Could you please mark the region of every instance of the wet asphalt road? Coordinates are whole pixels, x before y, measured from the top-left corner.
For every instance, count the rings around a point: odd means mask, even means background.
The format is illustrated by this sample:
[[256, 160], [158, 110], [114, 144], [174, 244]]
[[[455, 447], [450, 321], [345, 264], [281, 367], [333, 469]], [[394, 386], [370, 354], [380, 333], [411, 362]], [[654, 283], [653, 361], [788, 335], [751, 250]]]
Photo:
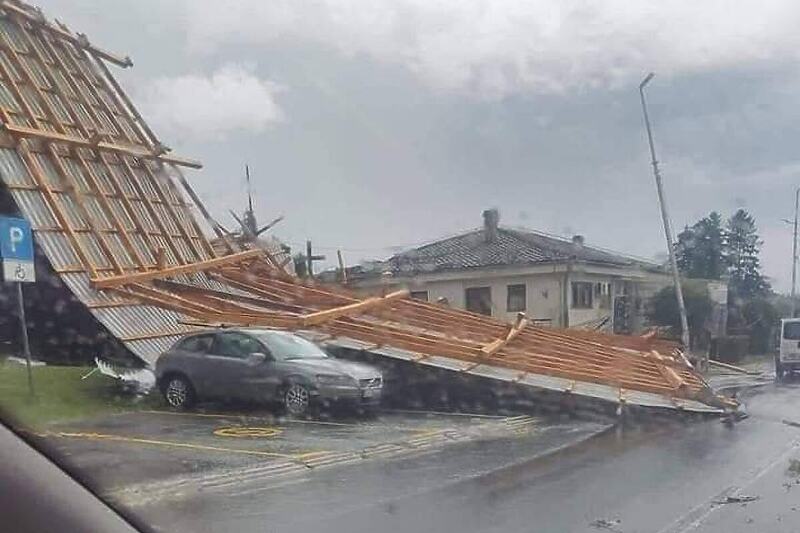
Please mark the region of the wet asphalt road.
[[[800, 483], [787, 471], [791, 459], [800, 459], [800, 426], [787, 425], [784, 420], [800, 422], [800, 383], [762, 386], [745, 394], [749, 418], [730, 428], [716, 420], [680, 425], [672, 423], [646, 428], [615, 429], [545, 457], [533, 458], [547, 449], [547, 432], [534, 439], [499, 439], [464, 443], [412, 457], [322, 470], [307, 476], [291, 476], [257, 485], [235, 485], [225, 492], [203, 495], [185, 500], [149, 504], [134, 511], [162, 531], [303, 532], [316, 530], [332, 532], [570, 532], [597, 531], [674, 533], [692, 531], [727, 532], [800, 532]], [[729, 496], [757, 496], [758, 500], [745, 504], [716, 504]]]

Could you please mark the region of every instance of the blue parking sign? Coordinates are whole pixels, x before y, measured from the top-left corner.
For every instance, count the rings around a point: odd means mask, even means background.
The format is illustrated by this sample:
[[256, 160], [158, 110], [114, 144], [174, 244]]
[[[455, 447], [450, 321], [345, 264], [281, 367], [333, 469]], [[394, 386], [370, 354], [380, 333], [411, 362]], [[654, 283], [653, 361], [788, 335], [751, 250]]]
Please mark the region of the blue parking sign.
[[0, 217], [0, 258], [7, 259], [14, 259], [24, 261], [33, 261], [34, 255], [31, 231], [31, 227], [27, 220], [18, 218]]
[[5, 281], [30, 282], [35, 281], [34, 262], [34, 248], [30, 223], [24, 219], [8, 217], [0, 217], [0, 260]]

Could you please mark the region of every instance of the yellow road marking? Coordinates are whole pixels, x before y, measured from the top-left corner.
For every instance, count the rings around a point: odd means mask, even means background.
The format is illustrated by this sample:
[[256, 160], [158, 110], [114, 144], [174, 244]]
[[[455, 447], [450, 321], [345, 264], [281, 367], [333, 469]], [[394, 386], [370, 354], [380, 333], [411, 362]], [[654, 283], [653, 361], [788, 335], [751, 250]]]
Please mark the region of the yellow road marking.
[[[277, 418], [258, 415], [236, 414], [214, 413], [177, 412], [173, 411], [153, 410], [143, 410], [137, 412], [142, 413], [160, 414], [193, 417], [220, 418], [237, 418], [269, 420], [278, 420]], [[352, 424], [336, 422], [307, 420], [287, 419], [280, 419], [280, 423], [288, 423], [311, 424], [351, 427], [364, 427], [359, 424]]]
[[213, 431], [214, 436], [241, 438], [269, 438], [280, 434], [284, 431], [280, 428], [270, 427], [252, 427], [230, 426], [217, 429]]
[[[393, 429], [401, 431], [416, 432], [426, 432], [430, 430], [422, 429], [407, 426], [387, 425], [376, 425], [310, 420], [288, 419], [290, 418], [279, 419], [272, 417], [256, 415], [236, 414], [184, 412], [159, 410], [141, 410], [136, 413], [160, 414], [191, 417], [222, 418], [227, 419], [234, 418], [260, 420], [271, 420], [278, 421], [282, 424], [299, 424], [324, 425], [346, 427], [353, 427], [371, 429]], [[440, 428], [432, 431], [438, 431], [444, 428]]]
[[298, 459], [305, 454], [286, 454], [256, 450], [241, 449], [188, 443], [131, 437], [120, 435], [93, 433], [51, 432], [33, 433], [39, 437], [76, 438], [81, 438], [91, 440], [101, 440], [133, 443], [182, 448], [212, 451], [235, 453], [268, 457], [277, 457], [291, 459]]

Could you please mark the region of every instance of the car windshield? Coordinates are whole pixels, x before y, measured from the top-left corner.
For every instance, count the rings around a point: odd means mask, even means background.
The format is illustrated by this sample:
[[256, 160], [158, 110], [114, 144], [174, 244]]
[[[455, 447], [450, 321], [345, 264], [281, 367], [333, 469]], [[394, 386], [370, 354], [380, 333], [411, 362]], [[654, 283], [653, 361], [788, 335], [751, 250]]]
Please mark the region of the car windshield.
[[301, 359], [323, 359], [329, 357], [323, 350], [313, 343], [296, 335], [286, 334], [275, 332], [254, 333], [257, 338], [265, 344], [274, 358], [283, 361]]

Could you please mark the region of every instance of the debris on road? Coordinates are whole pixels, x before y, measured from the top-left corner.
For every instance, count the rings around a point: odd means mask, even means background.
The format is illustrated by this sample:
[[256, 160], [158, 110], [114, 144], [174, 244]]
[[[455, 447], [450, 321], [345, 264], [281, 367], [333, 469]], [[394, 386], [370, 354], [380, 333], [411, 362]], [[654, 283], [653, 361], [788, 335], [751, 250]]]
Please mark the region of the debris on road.
[[756, 501], [760, 498], [759, 496], [739, 495], [729, 495], [724, 499], [711, 502], [716, 505], [737, 504], [744, 504]]
[[764, 373], [756, 370], [749, 370], [745, 368], [722, 362], [710, 359], [708, 361], [709, 365], [739, 373], [756, 376]]
[[155, 385], [155, 376], [151, 370], [138, 368], [122, 368], [99, 358], [95, 358], [96, 369], [103, 375], [116, 379], [122, 385], [123, 389], [142, 395], [147, 394]]
[[599, 529], [610, 531], [617, 533], [622, 533], [622, 530], [618, 527], [621, 523], [621, 520], [618, 519], [614, 520], [605, 519], [601, 518], [593, 521], [589, 526]]

